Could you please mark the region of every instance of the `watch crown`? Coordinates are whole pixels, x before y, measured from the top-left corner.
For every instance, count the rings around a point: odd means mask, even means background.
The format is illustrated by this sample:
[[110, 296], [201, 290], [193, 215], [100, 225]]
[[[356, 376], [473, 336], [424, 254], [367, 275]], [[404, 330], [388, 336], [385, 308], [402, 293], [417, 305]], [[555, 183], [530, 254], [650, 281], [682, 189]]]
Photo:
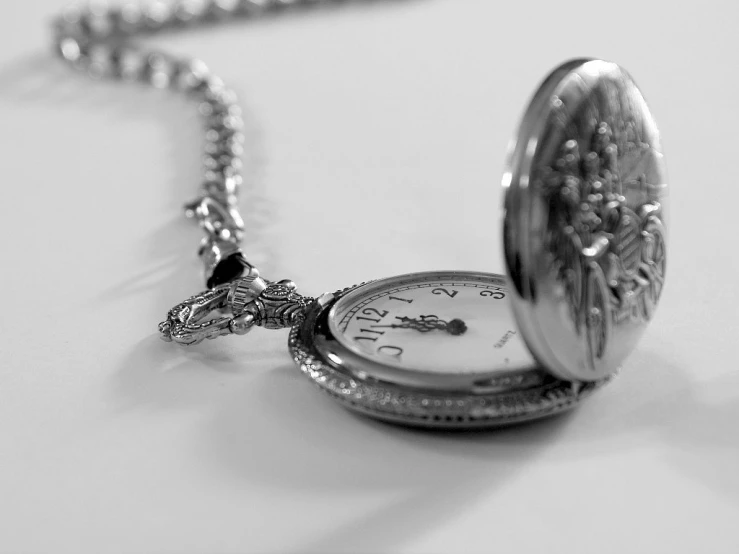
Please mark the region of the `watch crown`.
[[259, 273], [257, 269], [252, 267], [246, 275], [236, 280], [232, 283], [227, 297], [227, 301], [233, 314], [240, 314], [246, 309], [247, 305], [260, 296], [263, 291], [267, 288], [267, 284], [265, 280], [259, 277]]

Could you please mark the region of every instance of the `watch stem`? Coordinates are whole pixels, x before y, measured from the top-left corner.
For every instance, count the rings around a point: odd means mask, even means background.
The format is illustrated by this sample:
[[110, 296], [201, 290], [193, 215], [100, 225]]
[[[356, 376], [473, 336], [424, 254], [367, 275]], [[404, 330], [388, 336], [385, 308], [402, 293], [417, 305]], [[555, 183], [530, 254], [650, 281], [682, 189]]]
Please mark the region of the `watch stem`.
[[229, 327], [232, 333], [239, 335], [244, 335], [248, 333], [254, 325], [255, 319], [252, 313], [245, 313], [233, 319], [229, 322]]

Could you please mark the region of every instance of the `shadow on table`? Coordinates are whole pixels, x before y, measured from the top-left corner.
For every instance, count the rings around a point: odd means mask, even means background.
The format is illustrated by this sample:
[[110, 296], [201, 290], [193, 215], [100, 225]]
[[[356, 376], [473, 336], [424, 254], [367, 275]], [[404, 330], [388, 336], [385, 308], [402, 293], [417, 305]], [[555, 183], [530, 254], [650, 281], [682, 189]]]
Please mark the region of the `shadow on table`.
[[[137, 345], [122, 365], [115, 382], [115, 403], [126, 410], [144, 406], [173, 413], [194, 408], [212, 416], [200, 436], [203, 443], [193, 446], [208, 465], [257, 485], [315, 497], [317, 506], [326, 506], [321, 501], [345, 497], [348, 503], [354, 495], [389, 494], [396, 499], [310, 544], [293, 545], [295, 552], [326, 552], [351, 548], [358, 532], [363, 535], [364, 550], [383, 550], [403, 543], [429, 527], [462, 514], [465, 506], [473, 505], [478, 498], [513, 480], [555, 442], [573, 417], [563, 416], [535, 424], [489, 432], [437, 432], [407, 429], [355, 416], [321, 393], [291, 365], [286, 354], [280, 361], [270, 357], [275, 348], [262, 346], [254, 331], [248, 360], [239, 358], [240, 351], [206, 342], [201, 350], [176, 348], [151, 336]], [[275, 538], [282, 545], [289, 536]]]
[[[250, 483], [316, 497], [316, 512], [305, 517], [333, 517], [322, 509], [337, 498], [366, 498], [376, 494], [394, 499], [308, 543], [293, 546], [295, 552], [346, 551], [361, 535], [363, 551], [380, 551], [401, 547], [403, 543], [466, 512], [465, 508], [525, 477], [529, 464], [591, 461], [596, 473], [601, 456], [662, 445], [656, 452], [664, 457], [664, 463], [686, 473], [692, 479], [734, 499], [739, 498], [739, 479], [735, 472], [739, 439], [730, 424], [739, 419], [739, 404], [735, 401], [717, 403], [699, 397], [683, 370], [642, 351], [630, 360], [628, 371], [573, 412], [548, 420], [492, 431], [442, 433], [396, 427], [351, 414], [314, 388], [288, 361], [276, 358], [273, 347], [258, 339], [250, 343], [248, 360], [234, 347], [206, 343], [203, 350], [178, 350], [151, 337], [139, 344], [119, 372], [115, 393], [121, 400], [173, 410], [194, 407], [210, 415], [197, 448], [206, 462]], [[737, 387], [739, 378], [731, 377], [722, 386]], [[620, 479], [620, 475], [603, 475], [602, 479]], [[345, 521], [347, 514], [339, 514], [336, 521]]]

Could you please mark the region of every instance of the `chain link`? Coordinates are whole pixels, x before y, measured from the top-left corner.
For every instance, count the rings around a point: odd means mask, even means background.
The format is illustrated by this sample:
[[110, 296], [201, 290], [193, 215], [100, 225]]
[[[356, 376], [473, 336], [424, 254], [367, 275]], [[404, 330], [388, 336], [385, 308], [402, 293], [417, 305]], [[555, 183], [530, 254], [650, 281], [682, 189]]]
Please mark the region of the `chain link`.
[[144, 49], [130, 42], [132, 37], [239, 17], [252, 18], [287, 7], [318, 4], [323, 0], [183, 0], [167, 1], [155, 0], [146, 4], [126, 3], [119, 6], [70, 6], [53, 20], [54, 48], [63, 60], [73, 67], [95, 78], [109, 78], [146, 83], [156, 88], [173, 90], [187, 95], [195, 100], [204, 123], [203, 181], [198, 198], [185, 206], [185, 214], [199, 223], [206, 235], [200, 247], [199, 254], [205, 265], [207, 285], [212, 287], [237, 277], [250, 268], [238, 247], [243, 237], [244, 224], [237, 207], [239, 190], [242, 185], [243, 122], [236, 95], [199, 60], [180, 58], [158, 51]]

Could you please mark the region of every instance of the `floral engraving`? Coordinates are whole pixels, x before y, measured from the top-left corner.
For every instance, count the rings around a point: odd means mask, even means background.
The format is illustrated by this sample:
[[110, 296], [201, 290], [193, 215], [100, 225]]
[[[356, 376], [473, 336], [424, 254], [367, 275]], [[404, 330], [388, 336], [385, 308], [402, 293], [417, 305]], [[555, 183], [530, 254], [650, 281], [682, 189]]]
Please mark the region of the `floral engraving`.
[[[620, 152], [608, 123], [600, 122], [594, 126], [592, 138], [585, 148], [575, 140], [565, 141], [553, 167], [546, 172], [541, 181], [549, 208], [548, 250], [554, 255], [558, 281], [563, 287], [576, 330], [587, 342], [589, 367], [595, 369], [597, 361], [604, 357], [613, 327], [623, 323], [644, 321], [651, 318], [663, 287], [665, 271], [665, 237], [660, 200], [661, 184], [648, 182], [644, 172], [624, 178], [619, 171], [619, 160], [627, 159], [638, 170], [640, 161], [650, 156], [650, 146], [635, 140], [633, 134], [620, 142], [625, 150]], [[626, 126], [626, 133], [633, 128]]]

